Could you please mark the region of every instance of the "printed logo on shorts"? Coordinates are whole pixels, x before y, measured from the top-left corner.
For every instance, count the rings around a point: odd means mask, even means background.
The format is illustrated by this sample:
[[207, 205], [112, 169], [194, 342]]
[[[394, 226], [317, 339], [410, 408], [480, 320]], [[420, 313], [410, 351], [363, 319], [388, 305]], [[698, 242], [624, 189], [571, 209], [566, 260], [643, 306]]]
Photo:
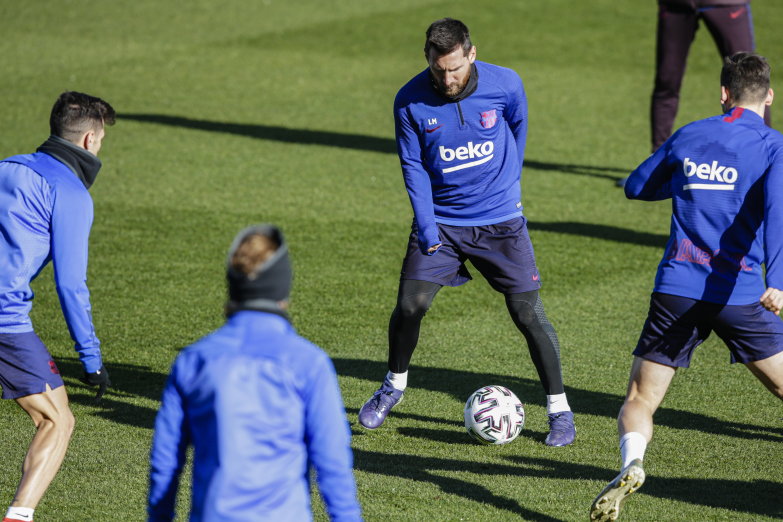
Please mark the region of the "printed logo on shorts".
[[50, 371], [54, 374], [60, 374], [60, 372], [55, 363], [53, 360], [50, 360], [49, 363]]
[[494, 109], [481, 113], [481, 124], [483, 128], [488, 129], [493, 127], [496, 123], [497, 119], [496, 110]]

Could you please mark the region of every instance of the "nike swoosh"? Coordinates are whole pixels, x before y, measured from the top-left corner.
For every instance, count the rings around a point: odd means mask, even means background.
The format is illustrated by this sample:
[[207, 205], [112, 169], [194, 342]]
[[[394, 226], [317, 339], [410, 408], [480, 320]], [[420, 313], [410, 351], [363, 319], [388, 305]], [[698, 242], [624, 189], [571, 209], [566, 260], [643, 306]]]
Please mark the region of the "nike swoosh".
[[425, 130], [427, 133], [431, 133], [437, 130], [443, 126], [441, 125], [440, 125], [436, 127], [431, 129], [425, 129]]
[[732, 19], [736, 19], [737, 18], [742, 14], [744, 13], [745, 9], [744, 7], [734, 12], [730, 12], [730, 16]]

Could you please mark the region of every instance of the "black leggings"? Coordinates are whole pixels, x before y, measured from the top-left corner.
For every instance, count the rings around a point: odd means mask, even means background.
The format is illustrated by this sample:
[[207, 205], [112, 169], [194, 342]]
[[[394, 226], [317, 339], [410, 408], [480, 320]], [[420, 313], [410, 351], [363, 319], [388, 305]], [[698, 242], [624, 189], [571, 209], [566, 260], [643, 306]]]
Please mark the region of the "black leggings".
[[[550, 395], [559, 394], [564, 392], [560, 362], [559, 343], [553, 327], [546, 316], [538, 291], [505, 295], [506, 304], [512, 319], [526, 339], [531, 357], [546, 393]], [[397, 304], [391, 316], [389, 327], [389, 369], [396, 374], [407, 371], [418, 341], [421, 321], [430, 307], [435, 296], [442, 286], [438, 284], [425, 281], [409, 280], [401, 280], [398, 293]]]

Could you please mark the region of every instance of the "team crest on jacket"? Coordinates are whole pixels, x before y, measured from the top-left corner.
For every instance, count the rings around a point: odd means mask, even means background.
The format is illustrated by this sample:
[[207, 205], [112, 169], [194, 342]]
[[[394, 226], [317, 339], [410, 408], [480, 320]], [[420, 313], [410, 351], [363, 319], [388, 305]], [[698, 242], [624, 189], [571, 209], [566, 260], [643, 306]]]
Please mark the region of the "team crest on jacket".
[[481, 123], [482, 127], [488, 129], [493, 127], [496, 123], [497, 119], [496, 110], [494, 109], [481, 113]]

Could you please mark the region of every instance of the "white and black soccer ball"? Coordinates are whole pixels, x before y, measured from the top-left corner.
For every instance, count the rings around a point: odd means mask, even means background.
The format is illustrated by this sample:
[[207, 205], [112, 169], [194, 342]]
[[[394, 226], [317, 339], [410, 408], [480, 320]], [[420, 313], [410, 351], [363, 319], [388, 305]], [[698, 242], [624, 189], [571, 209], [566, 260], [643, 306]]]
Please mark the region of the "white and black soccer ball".
[[489, 385], [476, 390], [467, 400], [464, 410], [464, 420], [466, 429], [471, 436], [478, 441], [485, 444], [505, 444], [511, 442], [520, 434], [525, 422], [525, 414], [523, 405], [514, 393], [507, 388], [497, 385]]

